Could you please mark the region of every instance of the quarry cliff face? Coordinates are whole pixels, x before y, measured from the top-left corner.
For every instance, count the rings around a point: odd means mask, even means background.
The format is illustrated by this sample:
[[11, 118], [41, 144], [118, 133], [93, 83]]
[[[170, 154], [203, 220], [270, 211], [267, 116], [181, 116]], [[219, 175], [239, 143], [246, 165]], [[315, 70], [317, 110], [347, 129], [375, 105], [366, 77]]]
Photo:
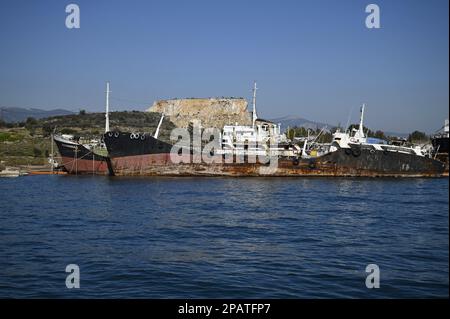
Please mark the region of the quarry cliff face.
[[153, 112], [165, 113], [177, 127], [187, 128], [190, 122], [200, 122], [203, 128], [213, 127], [222, 129], [224, 125], [239, 123], [241, 125], [252, 125], [251, 114], [247, 109], [247, 100], [240, 98], [194, 98], [190, 99], [175, 99], [155, 101], [153, 105], [146, 111]]

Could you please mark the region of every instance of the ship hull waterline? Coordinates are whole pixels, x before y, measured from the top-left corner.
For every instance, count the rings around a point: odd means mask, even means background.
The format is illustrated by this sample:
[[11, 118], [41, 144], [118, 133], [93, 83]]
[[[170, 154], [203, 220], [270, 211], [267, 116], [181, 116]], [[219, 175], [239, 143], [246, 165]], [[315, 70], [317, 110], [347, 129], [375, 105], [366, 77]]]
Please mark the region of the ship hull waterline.
[[402, 170], [380, 170], [357, 167], [357, 165], [347, 166], [340, 165], [337, 163], [330, 163], [324, 162], [319, 159], [312, 161], [300, 160], [298, 164], [293, 160], [279, 159], [276, 167], [272, 168], [271, 166], [258, 163], [224, 163], [220, 164], [214, 163], [173, 163], [169, 161], [159, 162], [160, 158], [170, 157], [170, 154], [150, 154], [145, 155], [136, 155], [111, 159], [111, 164], [113, 171], [113, 175], [120, 176], [238, 176], [242, 177], [247, 176], [303, 176], [368, 177], [439, 177], [443, 175], [443, 170], [438, 170], [434, 169], [417, 171], [410, 170], [406, 168]]
[[[275, 165], [259, 163], [249, 163], [245, 157], [240, 163], [234, 158], [231, 163], [227, 163], [220, 155], [216, 163], [205, 163], [198, 158], [193, 159], [192, 155], [185, 156], [182, 163], [172, 161], [170, 153], [171, 145], [148, 136], [143, 139], [130, 139], [126, 133], [120, 133], [120, 135], [113, 137], [105, 135], [105, 141], [111, 161], [111, 174], [119, 176], [236, 176], [240, 177], [249, 176], [276, 176], [280, 177], [299, 176], [374, 177], [439, 177], [443, 175], [445, 165], [442, 162], [425, 157], [398, 152], [387, 152], [362, 149], [356, 153], [344, 149], [340, 149], [315, 158], [303, 159], [279, 158]], [[173, 157], [180, 159], [179, 155]]]

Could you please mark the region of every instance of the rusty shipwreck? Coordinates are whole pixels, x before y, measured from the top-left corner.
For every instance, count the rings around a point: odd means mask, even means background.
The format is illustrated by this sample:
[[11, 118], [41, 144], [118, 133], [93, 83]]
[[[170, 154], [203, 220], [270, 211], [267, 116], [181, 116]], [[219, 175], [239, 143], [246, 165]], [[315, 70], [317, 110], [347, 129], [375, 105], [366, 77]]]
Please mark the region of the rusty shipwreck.
[[335, 130], [331, 143], [321, 145], [312, 152], [305, 141], [302, 148], [288, 140], [281, 130], [279, 125], [258, 118], [256, 112], [256, 85], [255, 83], [253, 98], [252, 125], [227, 125], [222, 128], [217, 138], [204, 148], [199, 144], [191, 143], [172, 143], [158, 138], [158, 132], [164, 117], [163, 115], [154, 134], [146, 133], [109, 131], [103, 135], [110, 162], [109, 169], [110, 175], [185, 176], [347, 176], [356, 177], [360, 176], [375, 177], [435, 177], [442, 176], [446, 164], [433, 158], [425, 150], [418, 147], [410, 147], [391, 145], [385, 141], [367, 137], [363, 129], [364, 105], [361, 109], [359, 129], [343, 132]]

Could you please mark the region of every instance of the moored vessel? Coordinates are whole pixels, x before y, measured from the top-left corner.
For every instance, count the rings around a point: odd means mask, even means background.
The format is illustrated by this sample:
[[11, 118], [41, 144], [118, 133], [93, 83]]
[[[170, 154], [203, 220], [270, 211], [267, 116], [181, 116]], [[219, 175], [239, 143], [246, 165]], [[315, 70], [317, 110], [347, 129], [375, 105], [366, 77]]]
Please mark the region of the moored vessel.
[[306, 152], [306, 140], [302, 150], [298, 145], [293, 145], [281, 132], [280, 127], [270, 121], [258, 120], [256, 115], [255, 96], [254, 94], [253, 109], [253, 126], [226, 125], [220, 135], [220, 147], [216, 149], [200, 150], [193, 148], [191, 144], [183, 149], [173, 144], [158, 139], [158, 134], [164, 115], [162, 116], [155, 133], [151, 135], [147, 133], [105, 132], [104, 139], [111, 160], [110, 173], [116, 175], [159, 175], [182, 176], [312, 176], [429, 177], [441, 176], [445, 168], [445, 164], [430, 157], [426, 150], [420, 148], [391, 145], [384, 141], [366, 137], [363, 129], [364, 105], [361, 110], [360, 127], [350, 132], [335, 131], [331, 144], [322, 146], [320, 152]]
[[61, 162], [60, 164], [67, 173], [72, 174], [95, 174], [104, 175], [109, 174], [108, 165], [109, 158], [107, 156], [106, 150], [99, 142], [89, 143], [81, 143], [75, 138], [70, 136], [58, 135], [53, 136], [53, 140], [56, 144], [61, 157]]
[[[108, 168], [109, 160], [105, 144], [102, 140], [93, 139], [83, 140], [79, 137], [71, 135], [52, 135], [52, 141], [56, 144], [61, 157], [61, 163], [58, 164], [69, 174], [86, 174], [105, 175], [110, 174], [112, 170]], [[105, 132], [109, 132], [109, 81], [106, 84], [106, 101], [105, 124]]]

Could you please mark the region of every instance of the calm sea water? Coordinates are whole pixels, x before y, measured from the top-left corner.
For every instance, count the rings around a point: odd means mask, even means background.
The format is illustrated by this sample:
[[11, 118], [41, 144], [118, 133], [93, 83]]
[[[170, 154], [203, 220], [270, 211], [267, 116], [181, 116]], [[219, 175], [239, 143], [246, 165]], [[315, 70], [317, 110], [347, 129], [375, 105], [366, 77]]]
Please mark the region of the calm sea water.
[[[449, 179], [366, 179], [214, 178], [126, 178], [58, 176], [30, 176], [13, 179], [0, 179], [0, 297], [126, 298], [312, 298], [449, 297]], [[376, 263], [381, 271], [381, 288], [367, 289], [365, 283], [367, 264]], [[80, 268], [81, 289], [67, 289], [65, 266], [76, 263]]]

